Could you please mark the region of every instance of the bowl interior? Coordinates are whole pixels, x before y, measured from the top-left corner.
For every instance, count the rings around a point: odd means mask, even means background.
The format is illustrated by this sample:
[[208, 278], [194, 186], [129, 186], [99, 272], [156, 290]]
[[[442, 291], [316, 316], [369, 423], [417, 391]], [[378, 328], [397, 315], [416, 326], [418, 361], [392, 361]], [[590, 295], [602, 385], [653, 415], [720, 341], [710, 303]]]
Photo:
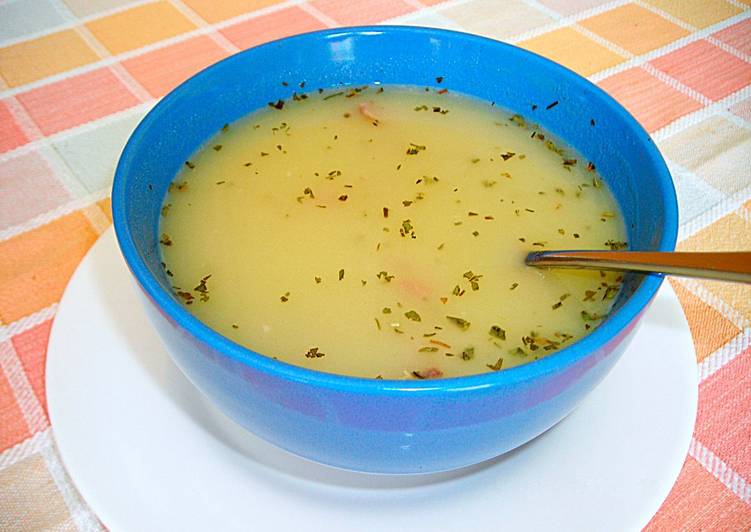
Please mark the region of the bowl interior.
[[[116, 232], [126, 260], [147, 294], [167, 312], [194, 327], [198, 326], [171, 295], [170, 285], [160, 266], [158, 231], [160, 207], [169, 184], [189, 156], [224, 125], [281, 98], [289, 98], [294, 93], [326, 87], [380, 83], [435, 86], [437, 75], [444, 78], [441, 86], [493, 102], [538, 124], [566, 140], [596, 165], [620, 205], [626, 221], [630, 247], [642, 250], [673, 250], [677, 232], [677, 210], [674, 187], [664, 162], [648, 135], [627, 112], [601, 90], [569, 70], [536, 55], [502, 43], [467, 34], [435, 29], [384, 26], [330, 30], [297, 36], [269, 43], [233, 56], [201, 72], [174, 90], [147, 115], [129, 140], [117, 168], [112, 198]], [[627, 288], [615, 305], [620, 309], [584, 341], [591, 348], [614, 334], [640, 312], [655, 293], [661, 280], [659, 276], [627, 277]], [[548, 359], [575, 348], [575, 344]]]

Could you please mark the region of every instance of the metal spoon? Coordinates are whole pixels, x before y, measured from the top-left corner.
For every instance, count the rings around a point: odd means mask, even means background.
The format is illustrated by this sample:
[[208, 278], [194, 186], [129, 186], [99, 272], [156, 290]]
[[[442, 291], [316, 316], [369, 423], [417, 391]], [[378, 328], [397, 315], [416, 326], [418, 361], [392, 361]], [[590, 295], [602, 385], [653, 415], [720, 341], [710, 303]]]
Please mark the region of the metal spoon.
[[527, 265], [543, 268], [575, 268], [642, 272], [649, 273], [662, 273], [681, 276], [751, 283], [751, 252], [652, 252], [630, 251], [609, 251], [555, 251], [535, 252], [528, 254], [525, 261]]

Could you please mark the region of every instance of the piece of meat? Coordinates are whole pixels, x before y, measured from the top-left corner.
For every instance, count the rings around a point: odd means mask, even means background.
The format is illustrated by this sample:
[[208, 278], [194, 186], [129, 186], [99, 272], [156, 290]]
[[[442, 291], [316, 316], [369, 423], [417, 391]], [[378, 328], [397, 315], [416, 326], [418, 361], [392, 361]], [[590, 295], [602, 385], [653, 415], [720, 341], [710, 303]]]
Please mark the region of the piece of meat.
[[374, 103], [369, 101], [359, 104], [358, 109], [361, 114], [370, 120], [377, 123], [379, 120], [378, 116], [375, 114]]

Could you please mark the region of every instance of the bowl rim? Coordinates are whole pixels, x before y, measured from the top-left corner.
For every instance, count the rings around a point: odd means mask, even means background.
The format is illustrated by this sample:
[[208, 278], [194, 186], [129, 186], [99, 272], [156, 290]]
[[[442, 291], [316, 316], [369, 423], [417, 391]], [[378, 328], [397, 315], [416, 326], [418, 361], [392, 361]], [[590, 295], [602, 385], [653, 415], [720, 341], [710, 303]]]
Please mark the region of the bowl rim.
[[515, 54], [544, 68], [568, 82], [585, 88], [619, 118], [625, 127], [638, 138], [644, 138], [643, 147], [664, 188], [660, 199], [664, 206], [663, 233], [656, 250], [673, 251], [677, 239], [678, 209], [675, 188], [665, 161], [649, 135], [630, 113], [604, 91], [582, 76], [559, 64], [534, 53], [503, 42], [468, 33], [444, 29], [410, 26], [379, 25], [332, 28], [299, 34], [271, 41], [239, 52], [211, 65], [184, 81], [153, 106], [130, 136], [122, 152], [115, 171], [112, 192], [113, 223], [121, 252], [130, 270], [144, 292], [161, 311], [195, 339], [233, 360], [282, 379], [339, 391], [354, 391], [360, 394], [441, 394], [503, 387], [559, 372], [580, 360], [592, 355], [624, 330], [647, 306], [661, 285], [664, 276], [657, 274], [647, 274], [640, 285], [622, 306], [589, 334], [566, 347], [540, 359], [507, 369], [460, 377], [418, 380], [398, 380], [357, 377], [324, 372], [290, 364], [256, 352], [229, 339], [205, 324], [187, 310], [166, 290], [162, 288], [137, 250], [126, 216], [128, 168], [132, 153], [137, 151], [142, 137], [155, 120], [159, 110], [181, 96], [194, 81], [226, 68], [246, 54], [252, 54], [256, 50], [285, 43], [291, 46], [304, 46], [305, 41], [311, 40], [340, 38], [350, 35], [414, 34], [446, 38], [456, 41], [471, 41], [497, 47], [499, 52]]

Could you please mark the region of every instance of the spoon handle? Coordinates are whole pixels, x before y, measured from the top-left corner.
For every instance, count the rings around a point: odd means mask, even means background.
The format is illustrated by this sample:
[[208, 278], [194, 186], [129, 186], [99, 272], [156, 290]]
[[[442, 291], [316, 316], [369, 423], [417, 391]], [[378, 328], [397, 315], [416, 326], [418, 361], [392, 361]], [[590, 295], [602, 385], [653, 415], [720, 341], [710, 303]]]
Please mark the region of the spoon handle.
[[663, 273], [672, 275], [751, 283], [751, 252], [652, 252], [630, 251], [547, 251], [530, 253], [526, 259], [527, 265], [552, 268], [576, 268], [643, 272], [650, 273]]

